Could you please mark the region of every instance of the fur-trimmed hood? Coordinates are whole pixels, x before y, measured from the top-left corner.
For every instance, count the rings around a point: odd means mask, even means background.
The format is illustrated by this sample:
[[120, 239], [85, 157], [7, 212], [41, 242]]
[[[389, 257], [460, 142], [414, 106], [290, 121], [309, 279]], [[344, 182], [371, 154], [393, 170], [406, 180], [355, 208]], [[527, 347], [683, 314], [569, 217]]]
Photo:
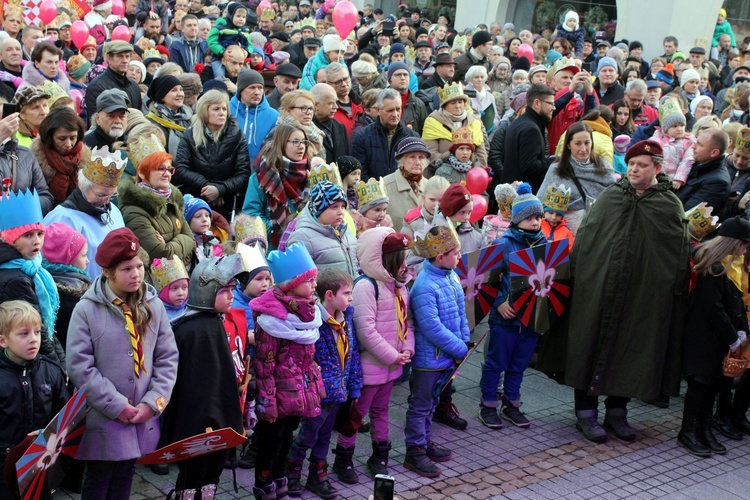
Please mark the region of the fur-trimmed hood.
[[151, 217], [157, 217], [166, 213], [167, 203], [175, 205], [177, 213], [184, 214], [184, 203], [183, 196], [177, 187], [170, 184], [172, 192], [168, 199], [161, 198], [147, 189], [136, 185], [135, 180], [136, 178], [132, 176], [126, 176], [120, 181], [117, 191], [120, 206], [133, 205], [141, 207], [148, 212]]
[[[23, 67], [22, 76], [24, 83], [19, 86], [19, 89], [29, 86], [34, 86], [41, 87], [46, 80], [52, 80], [50, 79], [45, 77], [34, 65], [33, 61], [28, 61], [26, 65]], [[70, 94], [70, 84], [66, 74], [59, 68], [57, 77], [53, 81], [59, 85], [64, 90], [66, 94]]]
[[[38, 137], [33, 140], [29, 149], [33, 152], [41, 168], [46, 181], [49, 183], [51, 179], [55, 177], [58, 173], [49, 163], [43, 151], [44, 147]], [[79, 166], [90, 158], [91, 151], [89, 147], [83, 144], [81, 154], [81, 161], [79, 162]]]

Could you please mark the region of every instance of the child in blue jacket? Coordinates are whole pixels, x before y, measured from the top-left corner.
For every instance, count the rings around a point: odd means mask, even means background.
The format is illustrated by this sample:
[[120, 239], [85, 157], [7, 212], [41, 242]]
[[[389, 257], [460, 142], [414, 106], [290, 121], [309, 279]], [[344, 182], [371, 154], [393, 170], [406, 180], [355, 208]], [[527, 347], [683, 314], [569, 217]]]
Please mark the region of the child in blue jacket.
[[530, 424], [520, 410], [520, 389], [525, 369], [529, 366], [539, 334], [521, 324], [510, 302], [509, 256], [513, 253], [526, 248], [546, 244], [547, 240], [541, 230], [541, 223], [544, 213], [541, 201], [531, 194], [531, 185], [522, 182], [517, 189], [518, 195], [512, 203], [512, 212], [511, 225], [501, 238], [492, 244], [504, 244], [504, 257], [501, 265], [502, 273], [502, 285], [489, 316], [490, 331], [487, 346], [487, 353], [480, 382], [481, 395], [480, 408], [480, 419], [484, 425], [492, 429], [501, 429], [503, 425], [497, 411], [499, 405], [497, 391], [500, 378], [504, 373], [504, 380], [502, 402], [502, 417], [521, 428], [527, 428]]
[[470, 334], [465, 308], [464, 294], [458, 278], [454, 271], [461, 257], [461, 245], [453, 225], [437, 225], [428, 230], [423, 239], [416, 238], [414, 248], [418, 255], [425, 258], [422, 269], [411, 291], [411, 307], [414, 321], [415, 341], [415, 353], [412, 359], [411, 390], [406, 418], [405, 439], [407, 448], [404, 467], [424, 477], [437, 477], [442, 471], [433, 463], [451, 460], [452, 454], [449, 450], [437, 447], [431, 440], [431, 420], [439, 399], [436, 387], [445, 384], [448, 372], [467, 355]]

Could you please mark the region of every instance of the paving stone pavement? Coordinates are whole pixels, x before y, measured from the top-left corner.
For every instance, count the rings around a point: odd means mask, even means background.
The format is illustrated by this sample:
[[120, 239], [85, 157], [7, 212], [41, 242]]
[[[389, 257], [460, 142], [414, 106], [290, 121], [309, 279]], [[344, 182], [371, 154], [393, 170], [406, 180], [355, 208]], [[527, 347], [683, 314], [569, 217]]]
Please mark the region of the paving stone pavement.
[[[395, 386], [392, 397], [390, 436], [393, 442], [389, 470], [396, 479], [397, 496], [403, 499], [479, 499], [496, 498], [519, 499], [565, 499], [666, 498], [682, 500], [750, 499], [750, 438], [737, 442], [718, 437], [729, 448], [726, 455], [702, 459], [690, 455], [674, 442], [679, 428], [683, 398], [673, 398], [668, 409], [662, 409], [637, 401], [630, 403], [629, 419], [639, 435], [634, 443], [627, 443], [612, 437], [605, 444], [595, 444], [584, 440], [574, 427], [573, 392], [532, 369], [527, 370], [522, 389], [523, 410], [531, 421], [529, 429], [513, 428], [509, 422], [502, 430], [489, 430], [478, 421], [479, 382], [483, 353], [479, 350], [465, 365], [455, 383], [454, 402], [470, 424], [465, 431], [457, 431], [439, 424], [433, 425], [433, 440], [453, 451], [453, 459], [440, 465], [443, 475], [433, 479], [423, 478], [402, 467], [405, 451], [403, 434], [408, 392], [408, 383]], [[131, 498], [136, 500], [164, 498], [174, 485], [178, 469], [173, 465], [168, 476], [157, 476], [146, 467], [138, 467]], [[371, 451], [369, 434], [359, 434], [354, 462], [360, 475], [360, 484], [351, 486], [338, 482], [332, 474], [332, 482], [344, 499], [367, 499], [372, 492], [372, 480], [366, 477], [364, 465]], [[233, 491], [231, 471], [224, 471], [217, 498], [252, 498], [253, 470], [236, 469], [239, 492]], [[53, 497], [62, 499], [81, 498], [61, 490]], [[308, 492], [304, 492], [302, 498], [318, 498]]]

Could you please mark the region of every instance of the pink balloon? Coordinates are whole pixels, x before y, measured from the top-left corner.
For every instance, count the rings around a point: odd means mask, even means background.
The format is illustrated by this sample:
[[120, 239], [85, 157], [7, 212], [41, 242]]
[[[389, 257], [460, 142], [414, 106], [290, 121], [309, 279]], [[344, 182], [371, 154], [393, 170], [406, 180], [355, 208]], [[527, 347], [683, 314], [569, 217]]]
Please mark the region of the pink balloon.
[[354, 4], [348, 0], [343, 0], [334, 6], [332, 17], [333, 23], [342, 39], [346, 38], [351, 32], [356, 25], [359, 19], [358, 10]]
[[475, 223], [483, 218], [487, 212], [488, 208], [488, 203], [486, 199], [482, 196], [477, 194], [472, 194], [474, 205], [469, 219], [471, 223]]
[[329, 10], [334, 8], [336, 4], [336, 0], [325, 0], [325, 5]]
[[79, 48], [84, 45], [89, 36], [89, 29], [85, 22], [81, 20], [77, 20], [72, 24], [71, 29], [71, 38], [75, 46]]
[[112, 0], [112, 14], [123, 17], [125, 13], [125, 9], [124, 4], [122, 0]]
[[534, 51], [532, 46], [526, 43], [520, 45], [517, 52], [518, 57], [523, 57], [528, 60], [530, 64], [533, 64]]
[[45, 25], [50, 23], [56, 18], [58, 11], [57, 6], [54, 1], [50, 0], [45, 0], [39, 7], [39, 16], [42, 21]]
[[127, 26], [120, 25], [113, 30], [111, 34], [111, 40], [119, 40], [129, 42], [131, 38], [131, 32]]
[[273, 7], [271, 3], [267, 0], [262, 0], [259, 4], [257, 8], [256, 12], [259, 17], [262, 11], [268, 9], [273, 9]]

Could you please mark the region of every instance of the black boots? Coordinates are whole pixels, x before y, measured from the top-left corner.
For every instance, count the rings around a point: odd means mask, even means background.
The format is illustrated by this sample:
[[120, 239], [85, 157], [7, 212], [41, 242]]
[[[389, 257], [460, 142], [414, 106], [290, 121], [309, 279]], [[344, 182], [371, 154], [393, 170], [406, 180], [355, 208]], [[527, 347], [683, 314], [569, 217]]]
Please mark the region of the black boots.
[[301, 473], [303, 461], [292, 460], [288, 460], [287, 465], [287, 494], [293, 497], [297, 497], [301, 496], [303, 489], [301, 482]]
[[699, 438], [703, 445], [707, 446], [714, 454], [725, 454], [727, 450], [722, 444], [717, 441], [712, 431], [712, 426], [711, 424], [712, 416], [710, 411], [703, 414], [700, 423], [700, 427]]
[[468, 424], [466, 420], [461, 418], [455, 405], [451, 401], [440, 402], [437, 406], [433, 415], [433, 422], [441, 423], [457, 430], [465, 430]]
[[336, 498], [338, 494], [337, 490], [331, 485], [328, 477], [327, 470], [328, 464], [324, 461], [320, 462], [310, 462], [310, 466], [308, 478], [304, 488], [312, 492], [321, 498], [326, 499]]
[[421, 476], [431, 478], [439, 476], [441, 474], [441, 470], [430, 460], [425, 449], [418, 446], [408, 446], [403, 465], [407, 469], [413, 471]]
[[677, 443], [686, 449], [691, 454], [701, 457], [709, 457], [712, 453], [710, 448], [703, 444], [700, 434], [700, 419], [693, 415], [685, 414], [683, 418], [682, 426], [677, 436]]
[[372, 447], [373, 451], [371, 457], [367, 460], [366, 465], [368, 469], [373, 475], [381, 474], [388, 475], [388, 468], [387, 470], [389, 452], [391, 448], [391, 443], [387, 441], [372, 441]]
[[604, 423], [603, 421], [604, 427], [612, 431], [615, 435], [618, 438], [625, 441], [631, 441], [635, 440], [636, 436], [635, 432], [629, 424], [627, 420], [627, 408], [607, 408], [605, 414]]
[[347, 484], [357, 484], [359, 479], [353, 463], [354, 446], [346, 447], [339, 445], [332, 451], [336, 455], [332, 469], [339, 480]]

